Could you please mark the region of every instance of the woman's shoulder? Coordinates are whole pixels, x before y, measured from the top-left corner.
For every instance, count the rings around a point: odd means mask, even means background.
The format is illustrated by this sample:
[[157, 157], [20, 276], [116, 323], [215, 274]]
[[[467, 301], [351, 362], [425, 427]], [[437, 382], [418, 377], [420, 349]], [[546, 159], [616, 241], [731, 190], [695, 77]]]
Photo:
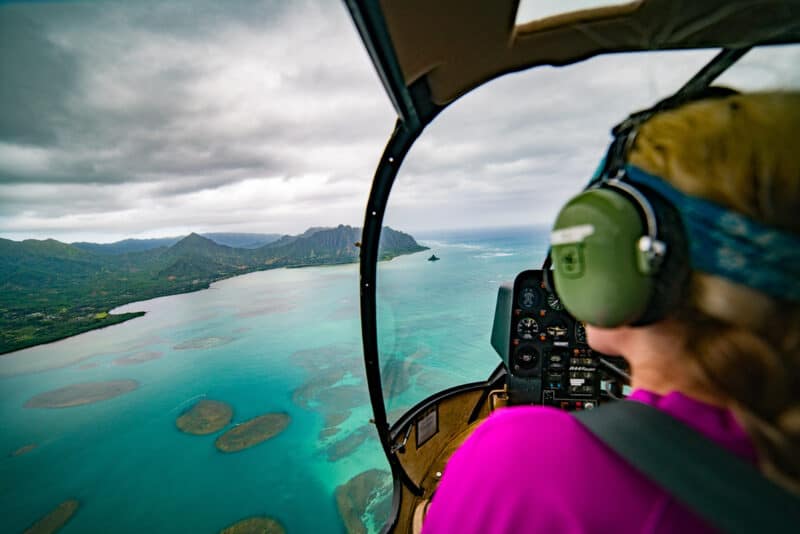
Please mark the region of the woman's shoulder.
[[[466, 442], [458, 449], [449, 462], [447, 471], [456, 478], [473, 477], [493, 481], [500, 485], [520, 483], [527, 486], [530, 473], [536, 473], [550, 482], [548, 486], [566, 484], [574, 488], [594, 483], [583, 474], [587, 470], [612, 472], [619, 469], [621, 460], [568, 412], [546, 407], [516, 407], [498, 410], [479, 426]], [[484, 468], [476, 466], [487, 463], [492, 466]]]
[[[455, 453], [448, 463], [426, 520], [426, 532], [507, 532], [523, 525], [522, 532], [531, 530], [570, 532], [585, 531], [584, 526], [611, 526], [617, 518], [606, 517], [621, 494], [631, 501], [638, 501], [642, 496], [618, 485], [625, 484], [627, 465], [567, 412], [545, 407], [514, 407], [497, 411], [484, 421]], [[604, 496], [606, 490], [625, 489], [614, 498]]]
[[583, 449], [586, 444], [597, 444], [597, 440], [568, 412], [548, 407], [514, 407], [499, 410], [493, 414], [477, 428], [471, 437], [475, 447], [490, 447], [500, 444], [528, 447], [535, 447], [539, 454], [545, 454], [551, 451], [562, 457], [569, 454], [571, 449]]

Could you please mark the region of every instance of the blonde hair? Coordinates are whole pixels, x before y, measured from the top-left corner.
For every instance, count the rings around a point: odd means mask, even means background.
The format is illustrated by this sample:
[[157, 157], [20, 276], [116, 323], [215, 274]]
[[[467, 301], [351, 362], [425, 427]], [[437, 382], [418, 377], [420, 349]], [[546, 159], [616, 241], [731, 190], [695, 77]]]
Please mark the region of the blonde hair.
[[[764, 224], [800, 235], [800, 92], [773, 92], [748, 94], [695, 102], [675, 110], [658, 114], [641, 126], [629, 156], [631, 163], [668, 181], [686, 193], [714, 201]], [[800, 304], [780, 301], [755, 290], [708, 274], [693, 272], [690, 277], [687, 300], [673, 316], [688, 329], [686, 352], [698, 363], [707, 387], [727, 399], [752, 438], [758, 451], [762, 472], [790, 490], [800, 494]]]

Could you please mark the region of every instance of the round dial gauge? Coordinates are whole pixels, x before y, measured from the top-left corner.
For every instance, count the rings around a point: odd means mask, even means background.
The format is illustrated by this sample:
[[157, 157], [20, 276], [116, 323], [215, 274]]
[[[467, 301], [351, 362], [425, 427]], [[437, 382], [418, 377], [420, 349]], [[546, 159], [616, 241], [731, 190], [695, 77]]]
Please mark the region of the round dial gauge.
[[575, 334], [576, 342], [578, 343], [587, 344], [587, 339], [586, 332], [584, 322], [578, 321], [575, 325]]
[[565, 309], [560, 299], [557, 296], [552, 294], [548, 294], [547, 299], [547, 303], [550, 308], [557, 311], [561, 311]]
[[520, 338], [526, 340], [532, 340], [539, 330], [539, 325], [534, 319], [529, 317], [525, 317], [520, 320], [517, 325], [517, 333]]
[[520, 369], [532, 369], [538, 364], [539, 358], [539, 354], [535, 347], [523, 345], [515, 352], [515, 368]]
[[534, 308], [538, 302], [538, 295], [536, 290], [532, 287], [524, 287], [520, 292], [518, 298], [518, 303], [520, 307], [526, 310], [529, 310]]

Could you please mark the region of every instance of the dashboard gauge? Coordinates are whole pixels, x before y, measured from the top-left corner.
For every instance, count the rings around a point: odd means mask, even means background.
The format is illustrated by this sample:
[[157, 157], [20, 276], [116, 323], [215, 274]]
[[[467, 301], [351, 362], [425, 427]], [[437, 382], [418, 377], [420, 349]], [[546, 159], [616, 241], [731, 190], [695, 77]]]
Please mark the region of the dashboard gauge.
[[557, 296], [552, 294], [548, 294], [547, 299], [547, 303], [550, 308], [556, 311], [560, 311], [564, 310], [564, 307], [560, 300]]
[[569, 332], [567, 326], [560, 322], [557, 322], [546, 327], [546, 334], [554, 341], [566, 341], [568, 337]]
[[532, 309], [537, 305], [539, 300], [537, 291], [532, 287], [524, 287], [520, 292], [518, 299], [518, 303], [520, 307], [526, 310]]
[[587, 339], [585, 327], [585, 323], [578, 321], [575, 325], [575, 338], [577, 343], [587, 344]]
[[533, 339], [535, 335], [539, 332], [539, 325], [534, 319], [529, 317], [525, 317], [520, 320], [517, 325], [517, 333], [520, 338], [524, 340], [529, 340]]
[[515, 368], [529, 370], [535, 367], [539, 361], [539, 354], [535, 347], [524, 345], [518, 348], [515, 354]]

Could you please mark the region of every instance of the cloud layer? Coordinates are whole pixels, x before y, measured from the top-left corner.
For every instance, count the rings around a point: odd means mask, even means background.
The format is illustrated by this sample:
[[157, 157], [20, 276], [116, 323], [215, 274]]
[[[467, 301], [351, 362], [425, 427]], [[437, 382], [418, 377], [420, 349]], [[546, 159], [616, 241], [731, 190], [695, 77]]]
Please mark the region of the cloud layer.
[[[16, 4], [0, 6], [0, 235], [13, 238], [46, 237], [107, 241], [130, 236], [170, 235], [187, 231], [261, 231], [294, 233], [313, 225], [360, 224], [373, 170], [394, 123], [394, 113], [343, 5], [336, 2], [264, 1]], [[432, 124], [408, 156], [391, 201], [387, 223], [408, 229], [549, 222], [559, 204], [588, 178], [605, 146], [609, 127], [633, 109], [643, 107], [672, 92], [714, 53], [708, 51], [597, 58], [568, 68], [546, 68], [505, 77], [461, 99]], [[791, 49], [741, 66], [739, 80], [758, 85], [786, 85], [800, 57]]]

